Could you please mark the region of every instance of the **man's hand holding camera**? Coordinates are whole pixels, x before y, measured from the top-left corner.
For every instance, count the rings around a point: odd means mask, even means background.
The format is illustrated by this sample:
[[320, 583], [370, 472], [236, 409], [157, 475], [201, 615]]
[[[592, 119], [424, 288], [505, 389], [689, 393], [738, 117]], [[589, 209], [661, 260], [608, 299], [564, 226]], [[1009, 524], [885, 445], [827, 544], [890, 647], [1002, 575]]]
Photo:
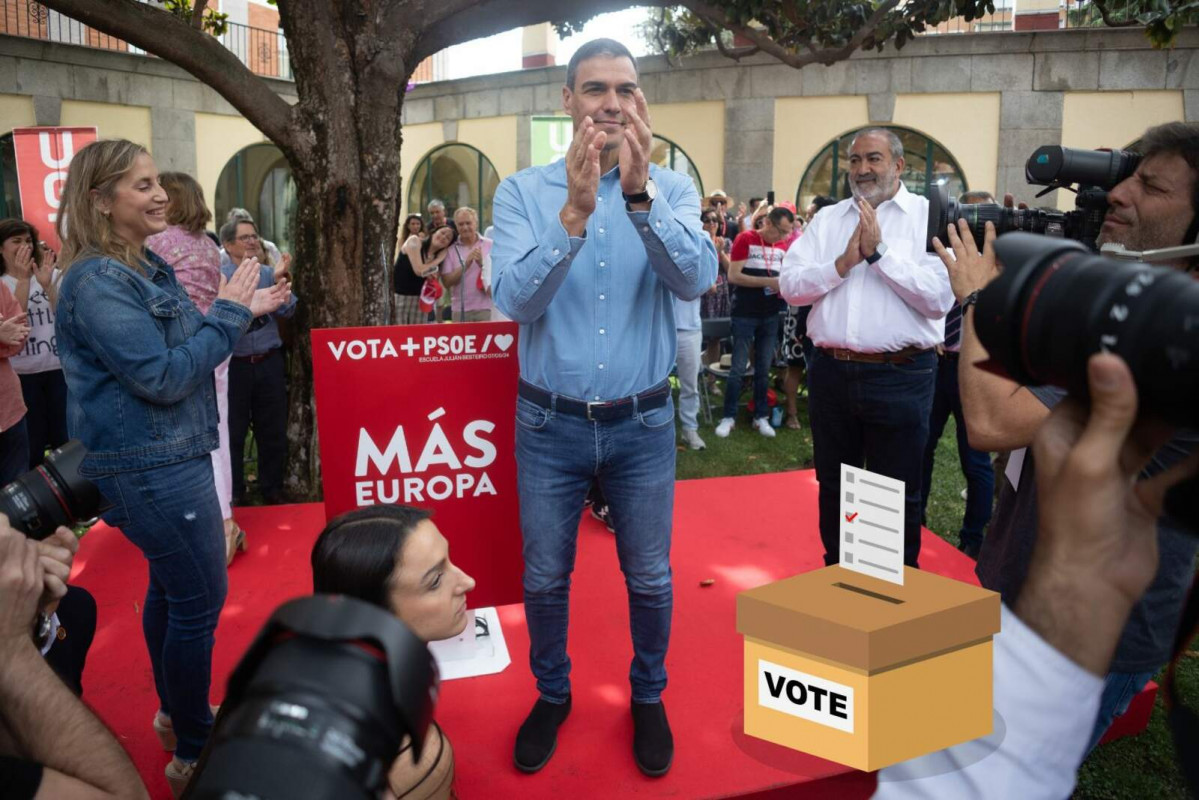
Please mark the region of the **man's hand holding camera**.
[[1094, 675], [1105, 675], [1130, 611], [1151, 583], [1158, 568], [1157, 525], [1166, 491], [1197, 471], [1199, 455], [1149, 479], [1137, 481], [1138, 472], [1171, 434], [1158, 424], [1137, 421], [1137, 392], [1129, 366], [1116, 355], [1096, 354], [1088, 363], [1091, 408], [1071, 398], [1059, 404], [1039, 431], [1033, 443], [1040, 517], [1036, 548], [1026, 584], [1016, 604], [1016, 613], [1048, 643]]
[[955, 299], [960, 303], [972, 293], [986, 287], [999, 273], [993, 246], [996, 234], [994, 225], [988, 221], [985, 226], [984, 248], [980, 253], [966, 219], [959, 219], [956, 227], [951, 225], [946, 228], [949, 241], [949, 249], [935, 236], [932, 241], [935, 250], [947, 269]]

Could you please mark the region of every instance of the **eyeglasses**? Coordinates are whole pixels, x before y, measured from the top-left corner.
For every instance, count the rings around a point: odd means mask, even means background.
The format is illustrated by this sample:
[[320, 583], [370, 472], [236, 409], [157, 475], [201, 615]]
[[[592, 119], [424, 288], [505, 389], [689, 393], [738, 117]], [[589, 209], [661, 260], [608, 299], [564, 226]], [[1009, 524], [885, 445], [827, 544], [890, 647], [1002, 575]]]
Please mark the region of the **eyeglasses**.
[[260, 240], [260, 237], [256, 234], [248, 234], [235, 237], [237, 241], [244, 244], [248, 244], [256, 242]]

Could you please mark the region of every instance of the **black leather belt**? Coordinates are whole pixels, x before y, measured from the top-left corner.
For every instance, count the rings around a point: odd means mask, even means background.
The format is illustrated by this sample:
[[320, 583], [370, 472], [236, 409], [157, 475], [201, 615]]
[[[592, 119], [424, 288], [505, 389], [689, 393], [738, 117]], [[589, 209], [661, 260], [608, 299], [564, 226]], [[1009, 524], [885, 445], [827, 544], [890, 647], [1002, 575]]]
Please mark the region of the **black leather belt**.
[[518, 392], [520, 396], [544, 408], [585, 418], [591, 421], [605, 421], [630, 417], [636, 412], [651, 410], [665, 405], [671, 395], [670, 383], [666, 380], [639, 394], [609, 401], [583, 401], [560, 395], [555, 395], [521, 379]]

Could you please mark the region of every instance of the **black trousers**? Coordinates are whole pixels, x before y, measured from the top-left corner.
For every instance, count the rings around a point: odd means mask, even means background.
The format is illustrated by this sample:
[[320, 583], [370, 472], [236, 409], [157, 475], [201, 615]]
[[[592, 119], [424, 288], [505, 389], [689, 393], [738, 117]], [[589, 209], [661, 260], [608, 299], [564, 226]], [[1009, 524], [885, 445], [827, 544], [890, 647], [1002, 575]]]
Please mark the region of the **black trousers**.
[[27, 410], [26, 419], [29, 443], [29, 468], [33, 469], [42, 463], [47, 448], [53, 449], [65, 443], [68, 438], [66, 418], [67, 387], [62, 369], [57, 369], [36, 373], [19, 375], [24, 400]]
[[46, 661], [75, 694], [83, 695], [82, 679], [87, 655], [93, 640], [97, 623], [97, 607], [95, 599], [86, 589], [71, 585], [57, 607], [60, 626], [56, 640], [46, 655]]
[[286, 431], [287, 413], [287, 392], [284, 360], [281, 348], [276, 348], [255, 363], [252, 358], [234, 356], [230, 362], [228, 404], [233, 493], [235, 504], [244, 497], [244, 452], [246, 435], [252, 425], [257, 446], [258, 485], [267, 503], [281, 502], [287, 451]]
[[819, 485], [819, 524], [827, 566], [840, 561], [840, 464], [866, 469], [905, 483], [904, 564], [917, 568], [920, 547], [923, 456], [927, 440], [935, 381], [936, 355], [931, 351], [917, 355], [907, 364], [872, 364], [837, 360], [816, 348], [809, 364], [809, 412], [816, 472]]

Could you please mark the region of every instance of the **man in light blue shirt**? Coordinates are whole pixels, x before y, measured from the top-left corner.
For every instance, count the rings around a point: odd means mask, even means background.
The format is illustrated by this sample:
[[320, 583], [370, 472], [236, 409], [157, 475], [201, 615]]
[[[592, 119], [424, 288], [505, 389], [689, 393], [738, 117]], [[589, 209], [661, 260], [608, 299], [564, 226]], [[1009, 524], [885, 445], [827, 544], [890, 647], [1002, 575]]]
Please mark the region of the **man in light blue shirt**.
[[495, 194], [494, 299], [499, 310], [521, 325], [519, 349], [521, 376], [516, 442], [523, 540], [525, 613], [530, 636], [530, 661], [540, 696], [518, 734], [513, 758], [518, 768], [531, 773], [545, 766], [557, 746], [557, 730], [571, 709], [570, 662], [566, 652], [570, 575], [573, 570], [580, 513], [589, 487], [597, 480], [609, 503], [620, 563], [627, 582], [634, 656], [630, 670], [635, 762], [646, 775], [664, 775], [673, 761], [673, 740], [661, 699], [672, 612], [672, 588], [669, 556], [675, 473], [674, 412], [667, 377], [676, 359], [673, 297], [693, 300], [716, 280], [716, 252], [699, 223], [699, 197], [690, 178], [648, 163], [653, 134], [634, 59], [621, 43], [603, 38], [583, 45], [569, 61], [562, 105], [573, 118], [575, 136], [564, 160], [506, 178]]

